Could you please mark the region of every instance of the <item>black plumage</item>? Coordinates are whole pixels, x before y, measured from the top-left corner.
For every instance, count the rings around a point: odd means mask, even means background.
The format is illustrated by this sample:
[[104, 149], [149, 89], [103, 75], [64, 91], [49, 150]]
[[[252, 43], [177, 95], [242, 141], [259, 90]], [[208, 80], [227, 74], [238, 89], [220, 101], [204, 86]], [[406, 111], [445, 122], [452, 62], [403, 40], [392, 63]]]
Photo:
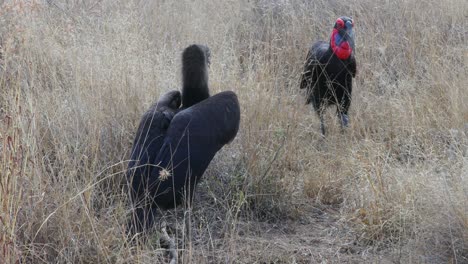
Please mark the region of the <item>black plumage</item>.
[[[135, 139], [131, 159], [137, 162], [130, 162], [127, 174], [129, 181], [131, 198], [135, 208], [133, 221], [131, 227], [135, 233], [148, 228], [152, 225], [154, 216], [158, 209], [170, 209], [180, 204], [184, 197], [190, 198], [197, 184], [216, 153], [226, 144], [233, 140], [239, 130], [240, 116], [239, 103], [236, 94], [230, 91], [222, 92], [213, 96], [209, 97], [207, 68], [209, 63], [209, 48], [199, 45], [193, 45], [184, 50], [182, 60], [183, 87], [181, 100], [182, 108], [177, 109], [180, 104], [180, 95], [175, 90], [163, 96], [151, 112], [153, 125], [144, 125], [151, 114], [145, 114], [136, 136], [146, 140]], [[135, 165], [144, 164], [140, 167]]]
[[191, 106], [206, 99], [210, 96], [208, 84], [208, 67], [210, 64], [211, 53], [208, 47], [203, 45], [191, 45], [184, 50], [182, 54], [182, 81], [183, 85], [182, 90], [182, 107], [186, 108]]
[[139, 124], [133, 146], [130, 159], [128, 166], [129, 170], [129, 176], [138, 175], [141, 177], [148, 177], [150, 174], [153, 166], [149, 165], [154, 161], [159, 150], [162, 147], [167, 130], [172, 119], [178, 110], [181, 104], [181, 95], [179, 91], [171, 91], [165, 94], [144, 113]]
[[325, 129], [323, 117], [324, 112], [327, 106], [332, 105], [337, 105], [337, 113], [340, 119], [342, 127], [347, 127], [349, 122], [348, 112], [351, 103], [352, 85], [352, 80], [356, 74], [356, 60], [354, 54], [354, 35], [353, 30], [354, 24], [351, 18], [345, 17], [339, 17], [336, 22], [329, 42], [321, 41], [314, 43], [308, 52], [304, 69], [301, 77], [300, 88], [307, 89], [307, 97], [306, 104], [312, 103], [314, 109], [320, 117], [322, 135], [325, 135]]

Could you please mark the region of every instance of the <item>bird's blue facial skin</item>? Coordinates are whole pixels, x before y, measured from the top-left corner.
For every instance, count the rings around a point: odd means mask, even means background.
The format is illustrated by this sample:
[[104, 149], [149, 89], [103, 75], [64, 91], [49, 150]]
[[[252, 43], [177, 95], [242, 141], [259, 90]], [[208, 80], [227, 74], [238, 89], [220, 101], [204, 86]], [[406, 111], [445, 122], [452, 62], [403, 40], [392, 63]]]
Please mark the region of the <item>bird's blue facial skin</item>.
[[350, 29], [345, 29], [347, 30], [343, 31], [343, 35], [341, 34], [336, 34], [335, 37], [335, 43], [338, 45], [340, 45], [342, 41], [349, 41], [349, 40], [354, 38], [354, 32], [352, 28]]
[[342, 36], [340, 35], [342, 34], [336, 34], [335, 37], [335, 41], [336, 45], [337, 45], [339, 46], [343, 40]]

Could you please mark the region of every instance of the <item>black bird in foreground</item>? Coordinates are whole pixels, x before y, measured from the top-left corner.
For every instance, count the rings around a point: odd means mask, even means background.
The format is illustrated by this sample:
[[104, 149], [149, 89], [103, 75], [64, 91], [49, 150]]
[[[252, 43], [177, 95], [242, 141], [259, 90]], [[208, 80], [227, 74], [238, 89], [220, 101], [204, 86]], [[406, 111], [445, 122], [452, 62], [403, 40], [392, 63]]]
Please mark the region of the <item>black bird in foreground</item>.
[[130, 227], [132, 233], [143, 231], [152, 226], [154, 216], [158, 209], [171, 209], [180, 204], [184, 198], [191, 199], [196, 185], [217, 152], [226, 144], [232, 141], [238, 132], [240, 120], [240, 111], [239, 104], [236, 94], [231, 91], [225, 91], [209, 97], [208, 80], [209, 49], [201, 45], [192, 45], [185, 49], [182, 56], [182, 67], [183, 81], [182, 96], [177, 90], [166, 93], [142, 118], [135, 140], [127, 173], [130, 189], [130, 196], [135, 208], [134, 217]]
[[337, 105], [337, 113], [340, 119], [342, 127], [347, 127], [349, 122], [348, 111], [351, 103], [352, 81], [356, 74], [356, 60], [354, 54], [354, 33], [353, 31], [354, 23], [351, 18], [343, 16], [336, 20], [329, 42], [319, 41], [313, 44], [308, 53], [304, 70], [301, 77], [300, 88], [302, 89], [307, 88], [307, 99], [306, 104], [312, 103], [314, 109], [320, 117], [320, 127], [322, 135], [325, 135], [325, 129], [323, 117], [324, 112], [327, 106], [333, 104]]

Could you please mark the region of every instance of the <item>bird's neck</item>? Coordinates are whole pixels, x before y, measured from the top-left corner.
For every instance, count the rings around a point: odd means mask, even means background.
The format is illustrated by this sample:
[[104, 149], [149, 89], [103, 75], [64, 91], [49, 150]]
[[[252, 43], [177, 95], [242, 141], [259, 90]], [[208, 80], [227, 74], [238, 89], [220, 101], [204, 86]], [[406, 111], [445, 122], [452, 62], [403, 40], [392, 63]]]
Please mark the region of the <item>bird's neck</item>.
[[182, 104], [184, 108], [186, 108], [198, 103], [208, 98], [209, 97], [208, 76], [206, 65], [196, 68], [188, 68], [184, 69], [183, 77], [182, 98]]
[[207, 84], [198, 83], [197, 85], [192, 84], [188, 84], [183, 86], [182, 100], [182, 104], [184, 108], [186, 108], [196, 104], [208, 98], [209, 96], [209, 89], [207, 85]]

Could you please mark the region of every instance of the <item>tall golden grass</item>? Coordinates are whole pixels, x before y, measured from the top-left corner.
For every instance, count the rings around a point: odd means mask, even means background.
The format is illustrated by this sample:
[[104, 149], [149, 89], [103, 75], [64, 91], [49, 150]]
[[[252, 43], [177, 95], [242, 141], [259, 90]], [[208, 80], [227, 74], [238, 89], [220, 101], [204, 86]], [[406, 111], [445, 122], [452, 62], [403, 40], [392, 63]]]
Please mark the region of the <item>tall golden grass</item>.
[[[0, 263], [151, 263], [168, 261], [158, 242], [158, 232], [136, 243], [125, 235], [125, 224], [129, 216], [126, 194], [122, 185], [130, 148], [141, 114], [165, 91], [180, 88], [180, 53], [191, 43], [207, 44], [211, 50], [210, 86], [212, 94], [225, 90], [233, 90], [238, 94], [242, 111], [240, 131], [236, 139], [216, 156], [199, 188], [193, 209], [169, 212], [166, 216], [174, 226], [181, 263], [290, 263], [341, 262], [468, 263], [468, 160], [467, 23], [468, 3], [461, 0], [331, 1], [281, 0], [202, 1], [113, 1], [109, 0], [69, 1], [18, 1], [0, 1], [0, 205]], [[319, 136], [319, 121], [297, 86], [307, 50], [313, 41], [328, 38], [333, 22], [340, 15], [352, 16], [355, 20], [358, 73], [354, 86], [350, 127], [342, 134], [331, 109], [327, 120], [330, 133], [323, 139]], [[181, 228], [187, 216], [191, 224], [188, 231]], [[306, 236], [317, 240], [303, 242]]]

